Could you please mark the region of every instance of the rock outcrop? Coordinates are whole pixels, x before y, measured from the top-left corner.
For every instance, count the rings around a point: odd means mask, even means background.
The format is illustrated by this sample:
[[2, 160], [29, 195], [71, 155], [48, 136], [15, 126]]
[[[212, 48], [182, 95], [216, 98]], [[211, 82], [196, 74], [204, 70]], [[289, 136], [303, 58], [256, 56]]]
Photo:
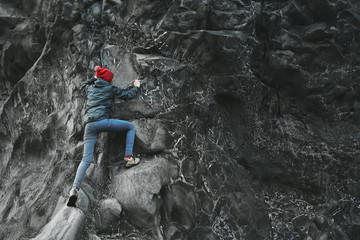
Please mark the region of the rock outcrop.
[[49, 221], [36, 238], [33, 238], [33, 240], [54, 239], [61, 239], [76, 240], [81, 238], [83, 228], [84, 228], [85, 219], [85, 215], [80, 209], [76, 208], [69, 208], [64, 206], [63, 209], [58, 212], [54, 218]]
[[113, 198], [114, 199], [106, 199], [101, 201], [97, 215], [95, 219], [96, 221], [95, 223], [97, 228], [100, 232], [102, 231], [106, 231], [111, 225], [111, 224], [119, 218], [122, 210], [122, 208], [118, 200]]
[[[360, 116], [360, 4], [352, 0], [287, 1], [206, 0], [149, 1], [145, 0], [51, 0], [47, 1], [23, 0], [0, 0], [0, 194], [0, 240], [17, 239], [189, 239], [357, 239], [360, 232], [359, 165], [358, 161], [360, 138], [359, 124]], [[136, 78], [142, 78], [142, 86], [137, 98], [126, 102], [117, 100], [113, 117], [133, 122], [136, 127], [135, 154], [140, 156], [143, 162], [127, 170], [122, 162], [125, 137], [123, 133], [104, 133], [98, 138], [93, 161], [86, 174], [81, 188], [78, 208], [69, 208], [64, 205], [78, 166], [82, 158], [84, 125], [83, 120], [85, 99], [80, 94], [79, 87], [83, 81], [93, 76], [94, 65], [110, 68], [115, 74], [115, 85], [128, 89]]]

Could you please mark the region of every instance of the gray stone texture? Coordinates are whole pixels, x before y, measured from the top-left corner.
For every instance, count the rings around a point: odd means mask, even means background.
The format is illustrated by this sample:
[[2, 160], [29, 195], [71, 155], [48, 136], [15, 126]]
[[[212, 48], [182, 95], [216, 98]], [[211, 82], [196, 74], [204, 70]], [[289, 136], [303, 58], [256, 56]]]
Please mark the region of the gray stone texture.
[[84, 212], [77, 208], [70, 208], [63, 206], [63, 208], [56, 214], [54, 218], [51, 219], [41, 231], [38, 236], [32, 239], [35, 240], [41, 240], [45, 239], [58, 240], [62, 239], [71, 240], [76, 240], [81, 238], [82, 230], [84, 228], [85, 218]]
[[99, 205], [99, 208], [97, 214], [95, 218], [97, 228], [100, 232], [103, 231], [107, 230], [113, 222], [119, 218], [122, 210], [122, 208], [117, 199], [106, 199], [101, 201]]
[[[172, 1], [128, 0], [12, 0], [0, 0], [0, 240], [17, 239], [166, 239], [222, 239], [318, 239], [357, 239], [360, 234], [359, 200], [360, 92], [360, 3], [352, 0], [284, 0], [264, 1], [234, 0], [182, 0]], [[83, 120], [85, 100], [78, 89], [83, 81], [93, 76], [95, 65], [111, 68], [115, 75], [114, 84], [124, 88], [130, 87], [134, 79], [141, 78], [142, 84], [137, 98], [127, 102], [116, 100], [113, 117], [131, 121], [136, 125], [135, 155], [142, 159], [140, 165], [126, 169], [123, 161], [125, 133], [102, 133], [97, 141], [93, 161], [82, 183], [78, 208], [66, 208], [65, 202], [83, 152]]]

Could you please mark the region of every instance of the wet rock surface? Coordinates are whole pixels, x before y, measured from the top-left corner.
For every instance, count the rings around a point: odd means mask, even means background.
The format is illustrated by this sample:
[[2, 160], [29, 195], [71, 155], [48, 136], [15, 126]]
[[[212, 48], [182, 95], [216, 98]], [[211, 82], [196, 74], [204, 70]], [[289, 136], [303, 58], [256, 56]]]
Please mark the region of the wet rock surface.
[[[0, 202], [0, 239], [275, 239], [357, 239], [360, 233], [359, 162], [360, 38], [360, 3], [348, 0], [297, 1], [197, 0], [162, 1], [85, 0], [77, 1], [0, 1]], [[129, 87], [135, 78], [142, 78], [142, 85], [137, 98], [127, 102], [117, 101], [114, 110], [114, 117], [134, 122], [136, 129], [135, 154], [143, 161], [128, 170], [123, 162], [125, 134], [121, 133], [103, 133], [96, 144], [93, 162], [87, 172], [80, 193], [79, 208], [68, 208], [64, 205], [83, 151], [83, 119], [85, 99], [80, 94], [79, 87], [84, 80], [93, 76], [95, 64], [110, 68], [115, 74], [114, 84], [123, 88]]]

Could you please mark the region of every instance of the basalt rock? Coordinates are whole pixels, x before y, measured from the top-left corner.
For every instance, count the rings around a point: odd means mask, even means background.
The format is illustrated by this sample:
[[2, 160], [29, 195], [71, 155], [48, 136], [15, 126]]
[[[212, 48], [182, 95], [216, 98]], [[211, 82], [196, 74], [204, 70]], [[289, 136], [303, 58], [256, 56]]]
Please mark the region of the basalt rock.
[[100, 232], [108, 229], [112, 223], [120, 217], [120, 214], [122, 210], [122, 208], [117, 199], [105, 199], [100, 202], [100, 204], [98, 212], [95, 219], [96, 219], [96, 224], [97, 228]]
[[[0, 170], [0, 239], [203, 239], [357, 239], [360, 231], [359, 204], [359, 171], [360, 69], [360, 4], [352, 0], [315, 1], [181, 0], [177, 1], [115, 0], [4, 1], [0, 2]], [[129, 89], [135, 78], [143, 79], [137, 98], [127, 101], [116, 100], [113, 117], [133, 122], [137, 129], [133, 155], [142, 158], [140, 164], [129, 169], [123, 165], [125, 133], [101, 133], [95, 147], [94, 157], [81, 186], [78, 208], [67, 208], [65, 204], [78, 165], [82, 159], [84, 126], [83, 121], [85, 100], [78, 89], [83, 81], [93, 76], [96, 64], [111, 69], [115, 74], [114, 85]]]
[[74, 208], [68, 208], [63, 205], [63, 209], [58, 212], [55, 217], [51, 219], [36, 238], [33, 238], [33, 240], [52, 239], [64, 239], [75, 240], [81, 238], [83, 228], [84, 228], [85, 219], [85, 215], [80, 209]]
[[2, 33], [0, 39], [0, 44], [1, 48], [0, 55], [0, 65], [1, 69], [0, 74], [0, 79], [2, 83], [0, 89], [0, 101], [3, 105], [3, 102], [13, 89], [14, 85], [23, 77], [25, 73], [34, 63], [39, 58], [45, 43], [45, 27], [40, 22], [30, 18], [27, 18], [25, 14], [20, 10], [16, 8], [10, 3], [0, 3], [1, 10], [0, 11], [0, 29], [2, 29]]

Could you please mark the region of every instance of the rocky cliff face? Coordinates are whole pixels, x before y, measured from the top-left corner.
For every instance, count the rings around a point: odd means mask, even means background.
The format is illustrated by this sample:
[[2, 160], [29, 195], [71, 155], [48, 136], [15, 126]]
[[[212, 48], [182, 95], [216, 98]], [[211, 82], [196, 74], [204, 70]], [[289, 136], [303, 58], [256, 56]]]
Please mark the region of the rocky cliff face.
[[[180, 0], [172, 1], [142, 0], [57, 0], [20, 0], [10, 1], [0, 0], [1, 83], [0, 110], [0, 239], [205, 239], [356, 239], [360, 234], [359, 166], [360, 34], [360, 4], [352, 0], [309, 0], [261, 1], [239, 0]], [[135, 78], [143, 77], [141, 91], [136, 99], [126, 102], [116, 102], [114, 117], [131, 121], [136, 125], [135, 153], [143, 160], [138, 166], [126, 170], [121, 162], [124, 152], [124, 134], [103, 133], [97, 143], [93, 163], [88, 170], [80, 192], [79, 208], [67, 208], [65, 202], [82, 155], [84, 99], [79, 92], [81, 82], [92, 76], [95, 64], [110, 68], [115, 74], [115, 85], [127, 88]]]

